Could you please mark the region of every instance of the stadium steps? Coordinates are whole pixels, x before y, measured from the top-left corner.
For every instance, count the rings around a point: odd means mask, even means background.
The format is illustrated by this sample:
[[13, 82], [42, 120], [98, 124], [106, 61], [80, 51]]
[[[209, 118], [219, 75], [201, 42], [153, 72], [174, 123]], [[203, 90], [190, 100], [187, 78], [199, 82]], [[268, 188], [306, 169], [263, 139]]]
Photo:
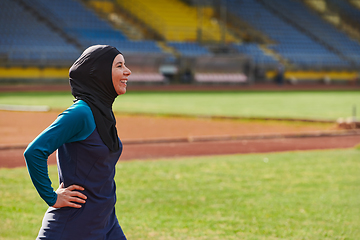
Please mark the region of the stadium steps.
[[146, 22], [141, 19], [136, 15], [126, 9], [123, 5], [119, 4], [119, 2], [115, 0], [112, 0], [115, 5], [116, 13], [127, 22], [136, 28], [140, 30], [144, 37], [144, 39], [151, 40], [159, 41], [163, 41], [164, 39], [162, 35], [156, 30], [153, 28]]
[[358, 0], [349, 0], [347, 1], [355, 7], [359, 9], [360, 9], [360, 1]]
[[77, 39], [70, 35], [55, 23], [50, 20], [46, 15], [46, 12], [41, 12], [36, 8], [29, 2], [25, 0], [13, 0], [15, 1], [40, 21], [44, 22], [49, 28], [56, 32], [66, 41], [70, 44], [74, 45], [77, 49], [82, 50], [82, 46], [80, 42]]
[[179, 55], [177, 51], [172, 47], [168, 45], [164, 42], [158, 42], [157, 44], [159, 45], [164, 52], [172, 54], [174, 56], [175, 56]]
[[342, 0], [326, 0], [328, 12], [332, 11], [334, 16], [337, 20], [337, 22], [334, 22], [334, 26], [343, 31], [347, 33], [350, 37], [354, 38], [358, 41], [360, 41], [360, 10], [358, 10], [353, 6]]
[[[270, 11], [277, 15], [277, 16], [295, 27], [331, 51], [337, 55], [342, 59], [347, 61], [352, 63], [350, 64], [356, 65], [357, 63], [342, 50], [344, 44], [340, 44], [341, 46], [331, 43], [335, 40], [328, 40], [331, 39], [327, 36], [325, 37], [318, 33], [318, 27], [316, 30], [312, 29], [309, 29], [309, 26], [313, 26], [313, 24], [317, 24], [319, 22], [313, 22], [312, 24], [308, 24], [309, 21], [311, 21], [310, 19], [304, 24], [297, 22], [296, 17], [297, 17], [306, 12], [302, 11], [299, 11], [299, 15], [297, 16], [290, 15], [288, 12], [284, 12], [284, 9], [280, 9], [279, 6], [273, 4], [277, 2], [274, 0], [270, 1], [264, 0], [257, 0], [260, 2]], [[292, 1], [293, 2], [288, 4], [301, 4], [305, 4], [302, 2]], [[278, 1], [277, 4], [284, 4], [280, 7], [284, 7], [287, 2], [282, 2]], [[329, 32], [330, 28], [327, 28], [327, 35], [335, 32], [333, 31]], [[310, 13], [313, 13], [317, 15], [317, 13], [311, 9], [308, 8]], [[309, 14], [306, 16], [314, 16]], [[303, 6], [307, 7], [306, 5]], [[337, 33], [340, 34], [340, 32]]]
[[287, 68], [292, 67], [292, 65], [288, 60], [284, 58], [279, 54], [273, 50], [268, 48], [266, 44], [260, 44], [259, 47], [264, 53], [272, 57], [277, 60], [277, 61], [281, 63]]
[[[305, 29], [301, 27], [291, 19], [287, 18], [286, 16], [276, 9], [276, 6], [272, 6], [271, 3], [270, 3], [265, 0], [257, 0], [265, 7], [271, 12], [276, 15], [285, 22], [287, 22], [307, 35], [311, 37], [311, 38], [327, 48], [333, 52], [336, 52], [336, 54], [342, 56], [340, 57], [344, 58], [346, 57], [331, 46], [328, 45], [322, 41], [314, 37], [308, 29]], [[321, 4], [318, 3], [314, 5], [320, 8], [322, 8]], [[318, 0], [314, 1], [317, 2], [318, 2]], [[324, 0], [320, 0], [320, 2], [322, 1]]]
[[[164, 37], [167, 41], [195, 41], [199, 39], [198, 34], [198, 10], [194, 7], [189, 6], [178, 0], [161, 0], [147, 1], [143, 0], [123, 1], [119, 0], [116, 2], [143, 21], [147, 23]], [[202, 25], [202, 40], [206, 41], [215, 42], [221, 41], [221, 27], [219, 23], [210, 18], [211, 12], [209, 9], [202, 9], [199, 11], [203, 14]], [[229, 42], [240, 41], [228, 32], [226, 34], [226, 40]]]
[[272, 44], [276, 43], [276, 42], [262, 32], [256, 29], [252, 26], [246, 22], [240, 19], [228, 10], [227, 11], [227, 20], [228, 28], [232, 31], [234, 35], [240, 39], [245, 42], [252, 42], [264, 44]]
[[356, 28], [352, 25], [354, 24], [349, 24], [341, 17], [336, 8], [329, 8], [327, 3], [326, 0], [304, 0], [304, 3], [310, 8], [314, 11], [318, 13], [320, 17], [321, 17], [326, 21], [328, 22], [341, 31], [345, 32], [348, 36], [359, 42], [360, 42], [360, 28]]
[[213, 54], [209, 51], [208, 47], [206, 47], [194, 42], [167, 42], [167, 45], [171, 47], [175, 50], [177, 55], [187, 56], [189, 57], [204, 56]]
[[266, 34], [271, 38], [276, 41], [276, 44], [268, 45], [268, 48], [272, 49], [288, 60], [297, 67], [309, 69], [318, 68], [339, 67], [349, 67], [348, 63], [338, 57], [338, 56], [310, 37], [302, 31], [285, 21], [276, 14], [269, 10], [258, 0], [236, 1], [238, 0], [227, 0], [228, 8], [231, 12], [240, 18]]
[[327, 8], [326, 0], [303, 0], [303, 2], [311, 8], [312, 8], [317, 11], [320, 12], [324, 12], [328, 9]]
[[127, 38], [133, 40], [142, 40], [146, 38], [140, 28], [130, 22], [122, 15], [122, 11], [118, 7], [118, 5], [111, 1], [105, 1], [94, 0], [85, 2], [86, 6], [94, 10], [98, 15], [98, 16], [111, 23], [114, 28], [119, 30], [126, 35]]
[[11, 0], [0, 0], [0, 44], [1, 66], [35, 66], [39, 67], [54, 66], [69, 66], [74, 60], [74, 58], [79, 56], [80, 50], [68, 42], [63, 37], [58, 31], [54, 31], [43, 19], [38, 16], [34, 16], [33, 12], [17, 1]]

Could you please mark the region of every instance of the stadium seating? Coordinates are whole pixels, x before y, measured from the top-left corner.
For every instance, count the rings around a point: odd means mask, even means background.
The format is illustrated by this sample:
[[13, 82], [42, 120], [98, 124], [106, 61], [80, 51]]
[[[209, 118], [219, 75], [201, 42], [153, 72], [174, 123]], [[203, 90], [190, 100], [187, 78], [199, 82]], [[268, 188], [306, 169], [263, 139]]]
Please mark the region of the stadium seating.
[[243, 44], [233, 44], [232, 46], [240, 53], [245, 54], [253, 58], [254, 63], [261, 65], [273, 65], [278, 63], [278, 61], [271, 56], [267, 55], [259, 48], [258, 44], [250, 43], [247, 43]]
[[[120, 32], [114, 29], [106, 22], [97, 17], [94, 13], [84, 7], [80, 2], [73, 0], [54, 0], [50, 1], [38, 0], [2, 0], [0, 3], [0, 62], [6, 64], [4, 68], [1, 67], [0, 78], [11, 79], [66, 79], [68, 75], [68, 68], [87, 46], [95, 44], [108, 44], [116, 47], [125, 54], [137, 53], [146, 54], [163, 54], [162, 49], [153, 41], [130, 41]], [[164, 82], [164, 77], [160, 74], [156, 72], [152, 74], [144, 72], [138, 76], [135, 70], [133, 77], [133, 82]], [[81, 48], [73, 42], [67, 42], [71, 38], [81, 44]], [[57, 68], [50, 68], [53, 66]]]
[[158, 53], [162, 52], [161, 48], [153, 41], [130, 41], [120, 31], [116, 30], [107, 22], [99, 18], [96, 14], [85, 7], [80, 2], [73, 0], [54, 0], [50, 1], [44, 0], [31, 0], [34, 7], [41, 11], [46, 11], [48, 16], [52, 22], [79, 41], [84, 48], [96, 44], [107, 44], [112, 45], [120, 49], [124, 53], [151, 52]]
[[360, 25], [360, 10], [349, 4], [349, 2], [342, 0], [327, 0], [327, 3], [331, 6], [335, 7], [337, 11], [339, 11], [340, 12], [342, 17], [346, 17], [359, 25]]
[[23, 64], [25, 62], [29, 62], [43, 64], [51, 64], [46, 61], [51, 60], [53, 64], [60, 64], [75, 59], [80, 53], [78, 49], [64, 40], [62, 36], [52, 30], [42, 22], [38, 20], [15, 1], [9, 0], [2, 0], [0, 3], [0, 55], [13, 63]]
[[350, 4], [360, 10], [360, 2], [357, 0], [347, 0], [349, 3], [352, 3]]
[[[177, 0], [152, 0], [154, 1], [143, 0], [123, 1], [119, 0], [117, 2], [126, 9], [145, 23], [149, 25], [158, 32], [168, 41], [196, 41], [198, 37], [198, 30], [199, 26], [197, 8], [186, 5], [183, 1]], [[220, 24], [210, 18], [209, 14], [204, 13], [202, 21], [202, 39], [205, 41], [214, 41], [218, 42], [221, 41], [221, 29]], [[233, 36], [226, 32], [226, 41], [238, 41]]]
[[100, 19], [91, 11], [85, 8], [80, 2], [71, 0], [54, 0], [50, 1], [44, 0], [31, 0], [34, 7], [38, 9], [43, 12], [45, 11], [47, 12], [46, 16], [51, 19], [53, 23], [57, 23], [57, 25], [69, 33], [74, 34], [82, 40], [86, 40], [90, 41], [95, 38], [111, 38], [111, 37], [120, 39], [125, 41], [126, 37], [120, 33], [122, 32], [114, 31], [108, 23]]
[[[255, 0], [240, 1], [232, 0], [227, 0], [228, 7], [229, 11], [262, 32], [267, 35], [272, 39], [278, 43], [269, 47], [277, 52], [286, 59], [296, 66], [307, 67], [341, 67], [348, 66], [348, 62], [342, 59], [335, 53], [326, 48], [301, 31], [277, 16], [266, 8], [259, 2]], [[301, 19], [303, 22], [305, 19]]]
[[[255, 43], [240, 43], [228, 32], [226, 36], [227, 45], [207, 44], [221, 41], [221, 27], [217, 21], [212, 18], [214, 9], [204, 8], [202, 24], [203, 28], [202, 36], [205, 41], [201, 44], [196, 42], [198, 38], [198, 10], [180, 0], [157, 0], [151, 1], [141, 0], [104, 2], [100, 0], [91, 0], [87, 6], [79, 0], [0, 0], [0, 78], [44, 78], [66, 78], [69, 65], [78, 57], [83, 49], [94, 44], [108, 44], [116, 47], [128, 57], [132, 55], [132, 82], [145, 82], [166, 83], [167, 79], [159, 69], [166, 63], [165, 58], [173, 59], [171, 66], [178, 67], [179, 59], [174, 60], [175, 55], [188, 61], [194, 81], [198, 83], [242, 83], [250, 80], [241, 72], [247, 72], [246, 64], [250, 65], [249, 56], [257, 66], [272, 66], [266, 69], [273, 69], [279, 62], [265, 48], [286, 60], [296, 69], [309, 69], [318, 71], [325, 69], [349, 69], [355, 66], [360, 66], [360, 44], [324, 21], [298, 0], [226, 0], [227, 10], [233, 17], [237, 17], [269, 37], [275, 44], [262, 45]], [[166, 40], [158, 43], [152, 40], [132, 40], [97, 15], [88, 6], [96, 7], [111, 12], [116, 2], [163, 35]], [[230, 71], [219, 63], [220, 72], [210, 71], [218, 67], [209, 67], [207, 61], [203, 69], [195, 71], [191, 60], [208, 58], [213, 62], [214, 57], [229, 53], [240, 53], [241, 60], [233, 61], [236, 66]], [[326, 0], [339, 7], [340, 11], [359, 22], [357, 14], [360, 10], [355, 8], [349, 9], [349, 2], [340, 0]], [[340, 76], [347, 79], [353, 78], [353, 72]], [[150, 62], [155, 62], [154, 56], [159, 57], [158, 63], [150, 68]], [[147, 59], [144, 63], [135, 64], [138, 58]], [[295, 78], [309, 75], [296, 73]], [[319, 74], [311, 74], [311, 78], [315, 78]], [[165, 50], [176, 54], [166, 54]], [[177, 69], [181, 73], [185, 69]]]
[[110, 14], [114, 12], [115, 5], [113, 1], [94, 0], [92, 0], [90, 1], [90, 2], [93, 7], [98, 10], [105, 13]]
[[[336, 28], [322, 19], [317, 15], [307, 9], [305, 5], [298, 1], [290, 0], [286, 1], [280, 0], [267, 0], [262, 2], [275, 11], [285, 19], [304, 31], [310, 36], [316, 39], [328, 48], [333, 50], [336, 53], [355, 64], [360, 66], [360, 44], [351, 39], [345, 34], [336, 29]], [[335, 62], [338, 66], [341, 61], [336, 60]], [[321, 55], [323, 52], [319, 52]]]
[[168, 42], [167, 45], [175, 49], [180, 55], [185, 56], [196, 56], [207, 55], [211, 55], [211, 54], [208, 49], [196, 43], [190, 42]]

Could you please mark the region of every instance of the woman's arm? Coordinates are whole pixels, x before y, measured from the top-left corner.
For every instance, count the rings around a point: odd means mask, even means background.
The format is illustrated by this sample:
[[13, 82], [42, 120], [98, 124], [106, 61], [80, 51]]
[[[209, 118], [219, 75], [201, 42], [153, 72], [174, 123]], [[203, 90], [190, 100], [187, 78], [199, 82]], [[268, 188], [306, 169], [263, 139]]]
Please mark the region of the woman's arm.
[[[69, 197], [79, 197], [83, 200], [86, 199], [86, 196], [78, 192], [73, 190], [82, 190], [81, 186], [74, 185], [76, 188], [60, 188], [55, 192], [51, 185], [53, 184], [49, 178], [47, 160], [49, 155], [51, 154], [64, 143], [79, 141], [86, 139], [94, 130], [96, 126], [90, 107], [84, 101], [78, 101], [69, 108], [59, 115], [55, 121], [30, 143], [24, 153], [24, 155], [28, 170], [33, 183], [39, 194], [49, 206], [60, 207], [69, 205], [68, 202], [73, 200], [75, 200]], [[64, 195], [64, 198], [58, 200], [58, 195], [60, 196]]]

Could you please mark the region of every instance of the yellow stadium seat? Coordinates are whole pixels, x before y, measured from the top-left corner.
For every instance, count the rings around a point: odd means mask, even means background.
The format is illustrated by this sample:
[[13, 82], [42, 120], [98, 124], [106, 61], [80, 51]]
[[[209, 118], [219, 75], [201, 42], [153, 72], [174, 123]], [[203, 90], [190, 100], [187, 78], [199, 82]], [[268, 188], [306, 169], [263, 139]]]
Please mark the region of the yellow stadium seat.
[[102, 12], [108, 13], [112, 13], [114, 10], [114, 3], [109, 1], [103, 1], [93, 0], [89, 2], [94, 8]]
[[[212, 18], [213, 14], [213, 10], [210, 8], [203, 8], [202, 13], [201, 28], [198, 18], [198, 10], [194, 7], [189, 6], [178, 0], [155, 0], [151, 1], [145, 0], [139, 0], [127, 1], [117, 0], [117, 3], [157, 31], [168, 41], [196, 41], [198, 38], [198, 29], [202, 28], [202, 41], [217, 42], [221, 41], [222, 32], [220, 24]], [[225, 39], [226, 42], [236, 42], [238, 40], [228, 32], [226, 32]]]
[[0, 78], [7, 79], [64, 79], [68, 78], [69, 71], [68, 68], [43, 68], [43, 69], [35, 67], [30, 67], [26, 68], [20, 67], [15, 67], [7, 68], [4, 67], [0, 68]]
[[[295, 78], [299, 80], [322, 80], [326, 77], [327, 77], [333, 80], [348, 81], [350, 81], [356, 78], [358, 74], [356, 71], [286, 71], [285, 74], [285, 78], [288, 79]], [[268, 79], [273, 79], [276, 73], [275, 71], [267, 71], [266, 75]]]

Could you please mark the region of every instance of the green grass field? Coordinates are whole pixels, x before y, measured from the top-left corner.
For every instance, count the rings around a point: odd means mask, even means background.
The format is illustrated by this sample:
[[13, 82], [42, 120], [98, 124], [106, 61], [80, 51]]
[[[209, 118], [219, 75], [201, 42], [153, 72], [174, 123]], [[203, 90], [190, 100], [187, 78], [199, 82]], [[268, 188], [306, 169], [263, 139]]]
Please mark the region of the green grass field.
[[[298, 239], [320, 240], [333, 239], [360, 240], [360, 149], [355, 149], [342, 150], [295, 152], [263, 154], [235, 155], [143, 161], [120, 162], [117, 166], [116, 180], [118, 201], [116, 207], [119, 220], [128, 239], [167, 239], [243, 239], [247, 240]], [[37, 194], [24, 167], [15, 169], [0, 169], [0, 239], [34, 239], [40, 226], [43, 214], [47, 207]], [[57, 188], [57, 175], [56, 166], [50, 166], [50, 174]]]
[[[360, 91], [299, 91], [269, 92], [255, 91], [219, 92], [212, 91], [208, 92], [133, 92], [129, 91], [125, 95], [118, 97], [114, 105], [114, 111], [124, 113], [176, 114], [195, 115], [214, 115], [227, 116], [250, 117], [257, 117], [321, 119], [335, 120], [341, 117], [345, 118], [352, 115], [353, 106], [356, 106], [360, 114]], [[53, 92], [49, 93], [0, 93], [0, 104], [31, 105], [45, 105], [49, 106], [53, 109], [62, 110], [66, 109], [72, 102], [73, 96], [68, 92]]]
[[[118, 200], [116, 208], [118, 217], [128, 239], [162, 239], [166, 240], [191, 239], [243, 239], [247, 240], [304, 239], [340, 239], [355, 240], [360, 239], [360, 147], [358, 149], [221, 156], [142, 161], [120, 162], [117, 166], [116, 180]], [[338, 118], [351, 116], [353, 106], [360, 103], [360, 95], [358, 91], [292, 92], [129, 92], [125, 95], [119, 97], [114, 104], [115, 111], [120, 113], [208, 115], [255, 117], [327, 119], [334, 120]], [[47, 207], [37, 194], [24, 167], [15, 169], [0, 169], [0, 239], [34, 239], [41, 224], [42, 217]], [[0, 93], [0, 104], [29, 105], [46, 105], [57, 111], [61, 111], [71, 105], [73, 98], [69, 92], [53, 92], [49, 93]], [[55, 189], [57, 186], [57, 174], [56, 165], [49, 168]]]

